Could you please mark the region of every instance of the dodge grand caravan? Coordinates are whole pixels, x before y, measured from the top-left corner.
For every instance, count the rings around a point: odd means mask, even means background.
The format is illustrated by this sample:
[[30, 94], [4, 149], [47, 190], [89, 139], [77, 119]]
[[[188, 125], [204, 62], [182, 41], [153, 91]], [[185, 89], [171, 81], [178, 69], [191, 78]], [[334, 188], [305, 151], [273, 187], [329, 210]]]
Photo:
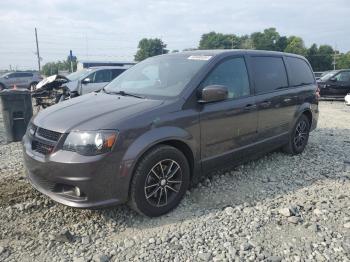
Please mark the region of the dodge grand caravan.
[[187, 52], [163, 55], [146, 59], [123, 73], [99, 92], [88, 94], [53, 106], [41, 112], [31, 121], [23, 141], [25, 163], [29, 180], [35, 188], [58, 202], [72, 207], [87, 208], [104, 207], [128, 202], [139, 213], [149, 216], [158, 216], [170, 211], [177, 206], [190, 184], [194, 184], [209, 172], [226, 165], [234, 165], [279, 148], [290, 154], [300, 154], [307, 145], [309, 134], [317, 125], [318, 113], [318, 88], [308, 60], [300, 56], [278, 52], [235, 50], [228, 51], [212, 50]]

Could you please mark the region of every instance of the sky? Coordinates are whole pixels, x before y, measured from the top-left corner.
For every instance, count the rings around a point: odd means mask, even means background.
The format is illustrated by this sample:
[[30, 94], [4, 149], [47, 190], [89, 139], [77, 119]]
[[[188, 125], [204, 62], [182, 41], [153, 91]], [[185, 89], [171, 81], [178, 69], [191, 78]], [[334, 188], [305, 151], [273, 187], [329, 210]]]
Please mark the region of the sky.
[[248, 0], [244, 1], [228, 0], [187, 0], [80, 0], [0, 0], [0, 69], [18, 68], [18, 70], [37, 69], [37, 64], [34, 28], [38, 29], [39, 48], [43, 63], [66, 59], [70, 49], [81, 60], [93, 60], [110, 61], [121, 60], [126, 61], [133, 60], [139, 40], [145, 37], [150, 38], [161, 38], [167, 45], [167, 49], [174, 50], [197, 47], [202, 34], [212, 31], [242, 35], [262, 30], [274, 26], [281, 35], [295, 35], [303, 38], [307, 47], [314, 43], [319, 44], [330, 44], [342, 52], [350, 51], [350, 0], [321, 1], [317, 0]]

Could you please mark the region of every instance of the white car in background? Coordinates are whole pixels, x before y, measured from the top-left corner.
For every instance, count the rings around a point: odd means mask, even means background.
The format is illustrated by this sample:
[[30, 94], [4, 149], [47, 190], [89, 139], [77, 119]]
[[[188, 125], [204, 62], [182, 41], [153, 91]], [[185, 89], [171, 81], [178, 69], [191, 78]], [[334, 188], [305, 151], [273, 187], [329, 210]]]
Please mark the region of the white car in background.
[[346, 105], [350, 106], [350, 93], [349, 93], [345, 96], [344, 100], [345, 98], [345, 103]]

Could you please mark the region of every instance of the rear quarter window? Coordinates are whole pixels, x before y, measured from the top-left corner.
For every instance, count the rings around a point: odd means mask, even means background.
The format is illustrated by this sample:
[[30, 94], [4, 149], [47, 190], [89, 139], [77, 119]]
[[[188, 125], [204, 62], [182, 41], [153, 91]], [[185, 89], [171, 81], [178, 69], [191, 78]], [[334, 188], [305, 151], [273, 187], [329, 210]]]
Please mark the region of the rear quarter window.
[[288, 71], [290, 83], [291, 86], [299, 86], [304, 85], [311, 84], [315, 82], [313, 72], [312, 72], [310, 67], [305, 60], [299, 58], [291, 57], [286, 57], [286, 61], [288, 65]]
[[256, 57], [251, 57], [252, 65], [254, 76], [255, 89], [257, 94], [272, 92], [279, 89], [287, 87], [288, 85], [287, 75], [284, 63], [282, 57], [274, 57], [254, 56]]

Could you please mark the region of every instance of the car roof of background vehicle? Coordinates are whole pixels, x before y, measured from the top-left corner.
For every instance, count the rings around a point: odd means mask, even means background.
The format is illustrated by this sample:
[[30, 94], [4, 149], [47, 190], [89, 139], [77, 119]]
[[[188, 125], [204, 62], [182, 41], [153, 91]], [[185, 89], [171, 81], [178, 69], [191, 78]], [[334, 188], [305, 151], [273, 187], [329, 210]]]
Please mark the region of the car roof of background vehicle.
[[131, 67], [133, 65], [127, 65], [123, 66], [99, 66], [86, 68], [89, 69], [93, 70], [96, 71], [94, 70], [110, 69], [127, 69]]

